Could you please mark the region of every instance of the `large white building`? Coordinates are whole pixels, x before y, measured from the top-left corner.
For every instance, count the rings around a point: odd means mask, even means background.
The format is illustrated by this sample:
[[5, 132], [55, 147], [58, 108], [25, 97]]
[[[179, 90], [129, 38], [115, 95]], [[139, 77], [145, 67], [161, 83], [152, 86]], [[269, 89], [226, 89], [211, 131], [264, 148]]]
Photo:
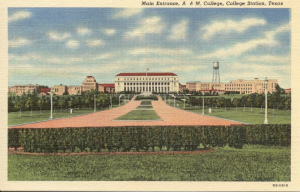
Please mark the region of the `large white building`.
[[179, 91], [179, 78], [176, 74], [172, 73], [155, 72], [151, 73], [119, 73], [119, 74], [115, 76], [115, 92], [132, 92], [151, 93], [155, 92], [156, 93], [178, 93]]

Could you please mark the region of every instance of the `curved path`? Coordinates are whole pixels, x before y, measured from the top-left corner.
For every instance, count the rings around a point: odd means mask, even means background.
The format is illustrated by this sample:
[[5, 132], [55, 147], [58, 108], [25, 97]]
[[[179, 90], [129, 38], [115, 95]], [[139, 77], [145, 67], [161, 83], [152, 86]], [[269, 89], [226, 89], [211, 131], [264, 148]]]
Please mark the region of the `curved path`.
[[135, 101], [134, 98], [129, 102], [126, 105], [108, 110], [97, 112], [85, 115], [66, 118], [52, 120], [28, 124], [9, 127], [10, 128], [54, 128], [77, 127], [104, 127], [127, 126], [153, 126], [157, 125], [164, 126], [191, 125], [241, 125], [242, 123], [222, 119], [198, 114], [172, 107], [168, 105], [159, 97], [159, 101], [152, 101], [153, 108], [161, 118], [161, 120], [155, 121], [129, 121], [113, 120], [133, 110], [140, 105], [141, 101]]

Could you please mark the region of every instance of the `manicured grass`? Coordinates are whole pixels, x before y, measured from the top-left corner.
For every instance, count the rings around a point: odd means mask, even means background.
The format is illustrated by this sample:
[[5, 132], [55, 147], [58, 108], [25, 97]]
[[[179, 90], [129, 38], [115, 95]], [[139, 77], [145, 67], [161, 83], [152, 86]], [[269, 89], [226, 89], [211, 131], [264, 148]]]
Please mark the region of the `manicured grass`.
[[141, 106], [139, 106], [135, 109], [153, 109], [153, 107], [151, 106], [144, 105], [146, 106], [139, 105]]
[[158, 100], [158, 99], [156, 95], [152, 95], [148, 96], [139, 95], [137, 96], [136, 96], [135, 100], [146, 100], [144, 99], [151, 100]]
[[[42, 110], [40, 115], [40, 111], [32, 111], [32, 117], [31, 115], [31, 111], [22, 111], [22, 115], [20, 118], [20, 112], [12, 112], [8, 113], [8, 124], [9, 126], [18, 124], [22, 124], [34, 122], [49, 120], [50, 118], [50, 110]], [[74, 108], [72, 114], [70, 114], [70, 109], [57, 109], [54, 111], [53, 112], [53, 119], [57, 118], [68, 117], [86, 114], [95, 112], [93, 108], [87, 109], [78, 109]], [[99, 111], [108, 109], [110, 108], [105, 108], [101, 109], [97, 109], [97, 111]], [[112, 107], [119, 107], [119, 105], [116, 105]]]
[[291, 153], [289, 147], [268, 147], [244, 146], [244, 149], [222, 148], [212, 152], [201, 154], [169, 155], [85, 155], [63, 156], [52, 156], [46, 155], [42, 156], [10, 154], [8, 156], [8, 181], [71, 181], [75, 180], [80, 181], [291, 181]]
[[[253, 124], [263, 124], [265, 116], [264, 112], [265, 108], [252, 108], [252, 113], [250, 107], [245, 107], [245, 111], [243, 107], [238, 107], [236, 111], [236, 107], [230, 108], [227, 107], [225, 111], [225, 108], [212, 108], [212, 113], [209, 113], [209, 109], [205, 107], [205, 114], [208, 115], [227, 119], [232, 120]], [[268, 123], [271, 124], [291, 124], [291, 110], [286, 110], [268, 109]], [[193, 108], [189, 107], [186, 103], [185, 108], [185, 110], [187, 110], [198, 113], [202, 114], [202, 107], [198, 108]], [[179, 101], [176, 101], [175, 105], [177, 108], [184, 109], [184, 103]], [[174, 106], [174, 100], [167, 100], [166, 103], [170, 105], [170, 106]], [[273, 113], [274, 110], [274, 115]]]
[[[185, 102], [176, 100], [175, 103], [175, 107], [178, 108], [184, 109], [184, 103]], [[174, 107], [174, 99], [170, 99], [169, 101], [167, 98], [166, 103], [167, 104], [171, 106]], [[185, 104], [185, 108], [187, 108], [189, 106], [186, 102]]]
[[[257, 108], [253, 108], [251, 113], [251, 108], [245, 108], [241, 107], [241, 108], [230, 108], [226, 108], [226, 110], [223, 108], [212, 108], [212, 113], [209, 113], [208, 109], [206, 107], [205, 112], [205, 114], [208, 115], [238, 121], [253, 124], [263, 124], [265, 118], [264, 109]], [[290, 124], [291, 122], [291, 111], [289, 110], [279, 110], [275, 109], [274, 112], [274, 116], [273, 113], [273, 109], [268, 109], [268, 123], [271, 124]], [[193, 109], [189, 111], [191, 111], [202, 114], [202, 109]]]
[[161, 119], [154, 110], [134, 110], [116, 119], [117, 120], [159, 120]]
[[144, 100], [140, 102], [142, 103], [139, 105], [152, 105], [150, 100]]

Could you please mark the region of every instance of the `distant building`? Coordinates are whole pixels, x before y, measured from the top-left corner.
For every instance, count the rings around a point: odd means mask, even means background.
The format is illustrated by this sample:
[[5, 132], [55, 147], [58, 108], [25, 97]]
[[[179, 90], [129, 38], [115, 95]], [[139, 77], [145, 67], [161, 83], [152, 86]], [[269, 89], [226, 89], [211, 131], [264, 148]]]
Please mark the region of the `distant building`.
[[98, 90], [98, 88], [96, 80], [93, 76], [87, 76], [82, 84], [82, 91], [85, 92], [85, 91]]
[[[255, 80], [245, 80], [241, 79], [235, 80], [230, 81], [230, 83], [225, 84], [225, 91], [235, 91], [240, 93], [241, 94], [246, 94], [257, 93], [259, 94], [264, 93], [265, 89], [265, 80], [260, 80], [257, 78], [253, 79]], [[267, 90], [271, 93], [276, 91], [276, 85], [278, 84], [278, 80], [276, 79], [269, 79], [268, 82]]]
[[159, 93], [168, 93], [173, 92], [178, 93], [179, 91], [179, 78], [176, 74], [172, 73], [154, 72], [150, 72], [152, 73], [119, 73], [119, 74], [115, 76], [115, 91], [118, 92], [139, 92], [143, 93], [150, 94], [154, 92]]
[[15, 93], [16, 95], [20, 95], [29, 93], [33, 93], [38, 91], [39, 85], [35, 85], [29, 84], [27, 85], [16, 85], [8, 88], [8, 91], [11, 93]]
[[67, 89], [69, 95], [81, 95], [82, 89], [82, 87], [80, 86], [68, 86]]
[[179, 83], [179, 92], [184, 92], [182, 91], [186, 90], [186, 85], [183, 85]]
[[[217, 92], [220, 94], [224, 93], [226, 91], [238, 92], [241, 94], [264, 93], [264, 86], [265, 80], [260, 80], [257, 78], [253, 79], [255, 80], [246, 80], [240, 79], [236, 80], [232, 80], [228, 83], [214, 83], [195, 81], [197, 82], [187, 82], [187, 89], [190, 91], [199, 91], [203, 93], [208, 92]], [[269, 81], [268, 79], [268, 92], [272, 93], [273, 92], [277, 90], [275, 88], [278, 83], [278, 80], [274, 79], [270, 79]]]
[[50, 95], [51, 93], [51, 88], [40, 88], [40, 93], [38, 94], [43, 96], [44, 95]]
[[216, 92], [220, 94], [221, 94], [225, 92], [225, 84], [223, 83], [217, 83], [207, 82], [195, 81], [193, 82], [187, 82], [186, 87], [186, 89], [192, 92], [194, 91], [204, 93]]
[[67, 86], [60, 84], [62, 85], [54, 85], [53, 88], [53, 93], [56, 95], [62, 95], [67, 94]]
[[290, 95], [291, 93], [291, 88], [287, 88], [289, 89], [285, 89], [285, 94], [286, 94]]
[[114, 93], [115, 91], [115, 84], [98, 84], [98, 90], [99, 92], [108, 93]]

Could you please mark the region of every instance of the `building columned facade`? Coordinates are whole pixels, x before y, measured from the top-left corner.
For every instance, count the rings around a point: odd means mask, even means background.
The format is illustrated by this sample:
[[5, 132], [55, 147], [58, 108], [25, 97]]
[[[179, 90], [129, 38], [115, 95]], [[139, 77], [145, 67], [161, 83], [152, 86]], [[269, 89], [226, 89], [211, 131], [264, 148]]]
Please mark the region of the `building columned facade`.
[[132, 92], [151, 93], [155, 92], [156, 93], [169, 93], [174, 92], [178, 93], [179, 91], [179, 77], [175, 74], [173, 73], [153, 72], [151, 73], [119, 73], [119, 74], [115, 76], [115, 91], [118, 92]]

